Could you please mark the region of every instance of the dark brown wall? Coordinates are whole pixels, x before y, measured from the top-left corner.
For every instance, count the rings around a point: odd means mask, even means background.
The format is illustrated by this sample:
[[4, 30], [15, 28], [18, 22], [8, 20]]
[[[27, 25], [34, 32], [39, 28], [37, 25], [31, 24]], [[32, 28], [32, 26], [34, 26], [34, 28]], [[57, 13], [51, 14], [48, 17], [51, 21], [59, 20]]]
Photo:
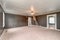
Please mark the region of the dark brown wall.
[[47, 16], [45, 15], [41, 15], [36, 17], [37, 19], [38, 26], [39, 25], [45, 27], [47, 27]]
[[8, 14], [6, 12], [5, 17], [6, 19], [5, 20], [6, 24], [5, 22], [5, 28], [11, 28], [16, 27], [27, 26], [28, 24], [27, 17], [26, 16], [22, 16], [18, 15]]
[[57, 28], [60, 29], [60, 13], [57, 13]]

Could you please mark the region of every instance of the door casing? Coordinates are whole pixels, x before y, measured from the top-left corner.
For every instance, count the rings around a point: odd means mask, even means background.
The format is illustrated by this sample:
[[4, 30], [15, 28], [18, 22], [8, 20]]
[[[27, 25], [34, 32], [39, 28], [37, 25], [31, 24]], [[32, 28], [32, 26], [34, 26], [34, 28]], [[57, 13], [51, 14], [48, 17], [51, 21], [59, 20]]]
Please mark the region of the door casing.
[[49, 25], [48, 20], [49, 22], [48, 17], [53, 16], [55, 17], [55, 31], [57, 28], [57, 14], [49, 14], [51, 15], [47, 15], [47, 28], [49, 28]]

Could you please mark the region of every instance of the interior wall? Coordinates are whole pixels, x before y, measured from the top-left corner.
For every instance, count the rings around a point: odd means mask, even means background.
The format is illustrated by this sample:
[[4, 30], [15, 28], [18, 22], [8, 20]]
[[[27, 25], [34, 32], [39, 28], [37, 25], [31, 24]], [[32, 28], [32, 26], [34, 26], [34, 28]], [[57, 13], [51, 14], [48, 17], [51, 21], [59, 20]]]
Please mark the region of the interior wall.
[[16, 15], [12, 14], [5, 13], [5, 28], [11, 28], [16, 27], [27, 26], [28, 24], [27, 17], [25, 16]]
[[37, 19], [38, 26], [39, 25], [45, 27], [47, 27], [47, 15], [41, 15], [36, 17]]
[[1, 6], [0, 4], [0, 37], [3, 31], [3, 10]]
[[[38, 25], [45, 27], [47, 27], [47, 15], [51, 15], [49, 14], [45, 15], [41, 15], [36, 17], [37, 19]], [[55, 12], [57, 13], [51, 13], [53, 14], [57, 14], [57, 29], [60, 29], [60, 12]], [[33, 20], [32, 24], [36, 25], [34, 21]]]
[[60, 12], [58, 13], [57, 14], [57, 29], [60, 29]]
[[1, 6], [0, 4], [0, 13], [4, 12], [3, 11], [2, 7]]
[[4, 27], [3, 26], [3, 10], [0, 4], [0, 28]]
[[3, 13], [0, 13], [0, 28], [4, 27], [3, 26]]
[[[32, 16], [31, 18], [32, 18], [31, 22], [32, 20], [32, 25], [38, 25], [38, 23], [37, 19], [36, 20], [35, 22]], [[35, 16], [36, 19], [37, 17], [36, 18]]]

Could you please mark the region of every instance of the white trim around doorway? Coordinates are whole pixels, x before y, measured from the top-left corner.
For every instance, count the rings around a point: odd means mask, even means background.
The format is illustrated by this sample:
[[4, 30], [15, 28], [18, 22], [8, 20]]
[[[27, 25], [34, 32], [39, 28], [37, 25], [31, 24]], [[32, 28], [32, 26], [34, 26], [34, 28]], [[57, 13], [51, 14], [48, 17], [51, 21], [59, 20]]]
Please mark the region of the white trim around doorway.
[[47, 15], [47, 27], [49, 30], [48, 18], [50, 16], [55, 16], [55, 30], [57, 30], [57, 14], [49, 14], [51, 15]]

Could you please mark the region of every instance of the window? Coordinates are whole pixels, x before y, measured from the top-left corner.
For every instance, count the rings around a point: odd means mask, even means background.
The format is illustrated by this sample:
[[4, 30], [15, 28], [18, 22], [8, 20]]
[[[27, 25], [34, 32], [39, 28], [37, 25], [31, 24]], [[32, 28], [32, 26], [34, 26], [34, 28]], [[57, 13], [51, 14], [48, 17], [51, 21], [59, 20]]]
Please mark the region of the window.
[[53, 16], [51, 16], [47, 19], [49, 19], [49, 24], [55, 24], [55, 17]]

